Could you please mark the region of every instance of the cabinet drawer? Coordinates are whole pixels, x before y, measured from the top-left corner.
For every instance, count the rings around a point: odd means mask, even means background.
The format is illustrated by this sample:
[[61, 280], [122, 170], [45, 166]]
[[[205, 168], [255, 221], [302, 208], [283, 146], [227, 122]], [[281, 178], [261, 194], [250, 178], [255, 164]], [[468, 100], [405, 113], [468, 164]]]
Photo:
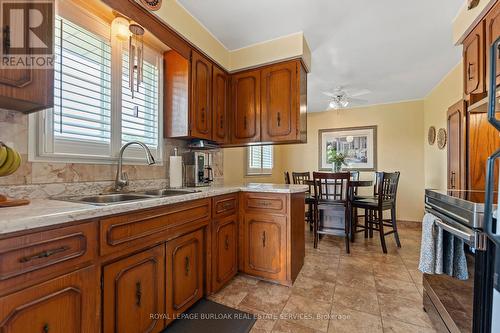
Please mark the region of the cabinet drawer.
[[24, 235], [0, 240], [0, 291], [27, 282], [33, 282], [47, 276], [69, 271], [82, 264], [93, 260], [96, 255], [96, 231], [92, 222], [78, 225]]
[[238, 199], [237, 194], [230, 194], [228, 195], [218, 196], [213, 198], [213, 218], [217, 218], [233, 214], [237, 211]]
[[182, 226], [187, 223], [210, 218], [210, 203], [209, 199], [203, 199], [166, 206], [162, 208], [106, 218], [100, 221], [100, 251], [101, 255], [106, 255], [110, 253], [139, 245], [147, 245], [147, 242], [165, 238], [165, 232], [174, 228]]
[[287, 209], [286, 204], [286, 195], [279, 194], [261, 193], [243, 193], [243, 204], [246, 211], [253, 210], [264, 211], [268, 213], [273, 213], [286, 214]]

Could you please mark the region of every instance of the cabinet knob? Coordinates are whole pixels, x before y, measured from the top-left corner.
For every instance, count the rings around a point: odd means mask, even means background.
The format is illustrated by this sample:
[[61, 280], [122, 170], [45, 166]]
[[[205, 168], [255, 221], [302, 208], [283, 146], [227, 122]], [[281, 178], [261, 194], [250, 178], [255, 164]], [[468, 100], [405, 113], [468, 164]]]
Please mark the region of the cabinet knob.
[[278, 112], [277, 115], [277, 126], [280, 127], [281, 121], [280, 112]]
[[262, 235], [262, 243], [263, 247], [266, 247], [266, 232], [264, 231]]

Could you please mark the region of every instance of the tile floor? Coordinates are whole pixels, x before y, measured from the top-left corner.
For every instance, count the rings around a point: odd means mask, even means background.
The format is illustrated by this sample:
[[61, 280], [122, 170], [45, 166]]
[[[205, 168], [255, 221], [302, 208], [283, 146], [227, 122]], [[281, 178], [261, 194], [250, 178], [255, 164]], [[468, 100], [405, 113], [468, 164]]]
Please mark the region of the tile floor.
[[408, 225], [400, 225], [400, 234], [402, 248], [398, 250], [392, 236], [388, 236], [388, 254], [383, 255], [377, 234], [373, 239], [364, 240], [362, 233], [357, 234], [357, 240], [352, 246], [350, 255], [346, 255], [343, 238], [337, 237], [325, 237], [321, 240], [317, 250], [312, 247], [312, 235], [306, 230], [306, 254], [305, 263], [293, 287], [289, 288], [261, 281], [241, 275], [236, 276], [223, 290], [210, 297], [214, 301], [258, 315], [258, 319], [251, 332], [256, 333], [273, 332], [306, 333], [329, 332], [358, 332], [362, 333], [381, 332], [436, 332], [432, 329], [428, 316], [422, 309], [422, 276], [417, 269], [421, 233], [419, 228]]

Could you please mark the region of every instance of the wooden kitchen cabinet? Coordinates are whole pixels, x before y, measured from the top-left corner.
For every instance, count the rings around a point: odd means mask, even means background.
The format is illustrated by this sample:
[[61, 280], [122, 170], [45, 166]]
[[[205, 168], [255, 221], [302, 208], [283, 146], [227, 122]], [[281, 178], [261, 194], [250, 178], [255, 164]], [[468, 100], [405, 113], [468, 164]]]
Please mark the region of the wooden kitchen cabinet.
[[166, 310], [168, 315], [167, 324], [171, 322], [176, 316], [184, 312], [197, 301], [203, 297], [204, 291], [203, 286], [204, 258], [204, 233], [202, 229], [181, 236], [166, 243], [166, 260], [167, 264], [166, 269]]
[[261, 74], [260, 70], [252, 70], [232, 75], [231, 80], [231, 110], [233, 115], [232, 119], [231, 144], [243, 144], [261, 141], [261, 123], [260, 80]]
[[210, 61], [194, 50], [192, 51], [191, 68], [191, 82], [192, 86], [191, 95], [191, 106], [190, 111], [191, 115], [190, 120], [190, 136], [195, 138], [211, 140], [212, 138], [212, 84], [212, 65]]
[[[14, 110], [28, 113], [53, 107], [54, 103], [54, 69], [36, 69], [26, 68], [6, 69], [2, 68], [0, 71], [0, 105], [2, 109]], [[17, 61], [15, 55], [24, 54], [30, 56], [37, 56], [29, 46], [27, 41], [32, 38], [28, 34], [33, 33], [30, 29], [24, 29], [24, 39], [26, 42], [24, 46], [9, 49], [7, 40], [2, 38], [3, 48], [3, 54], [9, 56], [10, 51], [16, 63]], [[51, 12], [43, 12], [44, 24], [40, 25], [36, 30], [37, 37], [44, 41], [53, 40], [51, 34], [53, 30], [50, 26], [54, 27], [55, 19]], [[2, 34], [10, 30], [8, 26], [1, 26]], [[41, 6], [36, 9], [41, 11], [52, 7], [45, 7]], [[49, 24], [45, 24], [46, 19]]]
[[212, 87], [212, 110], [213, 114], [212, 133], [212, 140], [220, 144], [225, 144], [229, 139], [228, 109], [229, 105], [229, 76], [217, 66], [213, 66]]
[[464, 101], [460, 101], [448, 108], [447, 117], [448, 136], [447, 151], [448, 170], [447, 185], [448, 189], [466, 189], [465, 178], [466, 171], [465, 168], [466, 142], [466, 106]]
[[212, 278], [213, 284], [212, 292], [215, 292], [219, 290], [236, 275], [238, 268], [238, 222], [236, 214], [214, 221], [212, 235], [212, 258], [213, 262], [212, 266], [213, 274]]
[[475, 96], [479, 96], [479, 99], [482, 98], [486, 90], [485, 79], [485, 74], [486, 70], [485, 65], [485, 46], [484, 41], [485, 37], [484, 28], [484, 21], [481, 21], [468, 36], [464, 39], [463, 46], [464, 81], [464, 93], [469, 101], [473, 102], [477, 101]]
[[[485, 48], [486, 56], [486, 75], [487, 79], [486, 84], [489, 85], [489, 81], [490, 55], [490, 47], [496, 40], [500, 35], [500, 3], [496, 1], [496, 3], [493, 7], [488, 13], [485, 18], [486, 42]], [[496, 64], [496, 84], [499, 85], [500, 83], [500, 57], [497, 57]], [[488, 90], [490, 88], [487, 86]]]
[[286, 217], [267, 214], [261, 214], [247, 213], [243, 218], [243, 226], [244, 238], [242, 250], [242, 254], [245, 258], [244, 269], [245, 273], [273, 280], [286, 280], [286, 248], [287, 244], [286, 231]]
[[2, 297], [0, 303], [0, 331], [16, 333], [20, 332], [65, 333], [69, 332], [80, 333], [96, 332], [100, 330], [96, 316], [97, 282], [95, 270], [93, 266], [45, 282], [6, 296]]
[[299, 85], [297, 78], [299, 65], [297, 61], [292, 61], [267, 67], [261, 71], [261, 106], [262, 128], [262, 142], [270, 142], [291, 141], [297, 139], [298, 122], [300, 114]]
[[161, 245], [125, 258], [105, 266], [103, 272], [103, 322], [104, 332], [126, 332], [135, 333], [158, 332], [162, 331], [164, 326], [163, 317], [151, 319], [149, 314], [164, 314], [165, 294], [165, 247]]

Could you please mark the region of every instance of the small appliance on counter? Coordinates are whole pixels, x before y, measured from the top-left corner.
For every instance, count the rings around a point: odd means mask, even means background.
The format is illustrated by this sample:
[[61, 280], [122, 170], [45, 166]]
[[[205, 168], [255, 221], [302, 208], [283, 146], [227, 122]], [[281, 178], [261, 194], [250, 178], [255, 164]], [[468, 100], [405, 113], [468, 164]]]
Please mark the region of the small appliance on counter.
[[213, 172], [211, 164], [212, 162], [212, 154], [206, 151], [192, 151], [183, 154], [184, 170], [184, 174], [185, 186], [192, 187], [209, 186], [212, 181], [213, 183]]

